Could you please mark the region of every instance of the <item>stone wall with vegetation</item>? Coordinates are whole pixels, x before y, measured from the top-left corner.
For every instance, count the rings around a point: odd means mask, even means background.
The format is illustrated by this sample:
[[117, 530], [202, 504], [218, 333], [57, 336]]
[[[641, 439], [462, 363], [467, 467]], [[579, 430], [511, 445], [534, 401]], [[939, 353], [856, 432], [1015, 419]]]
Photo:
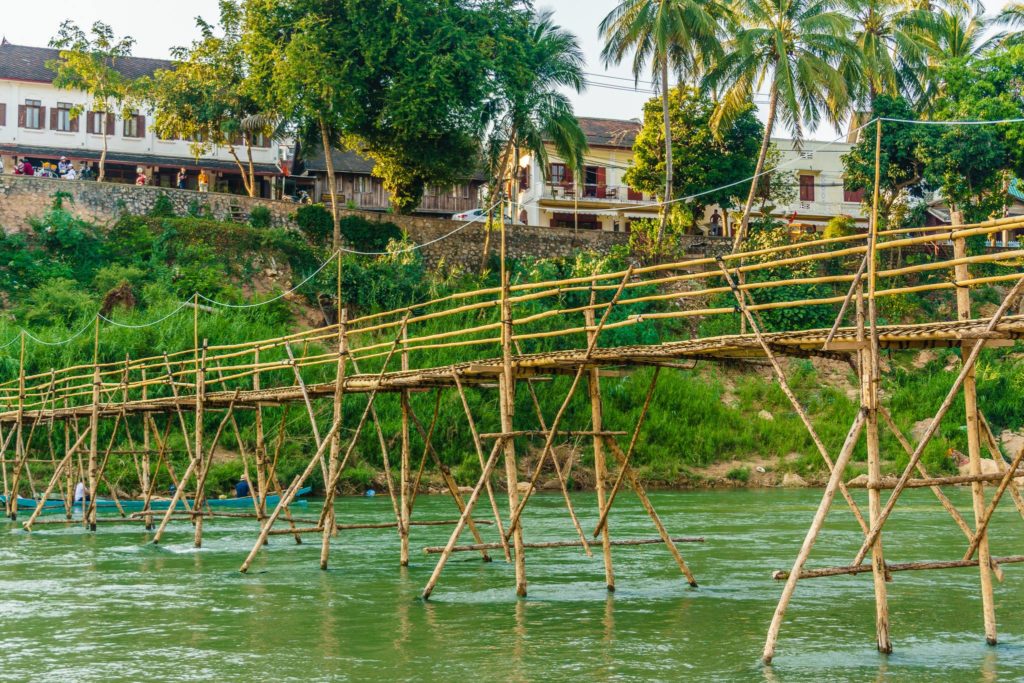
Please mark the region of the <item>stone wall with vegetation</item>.
[[[291, 227], [297, 206], [293, 203], [225, 194], [117, 184], [6, 176], [0, 176], [0, 226], [8, 233], [24, 229], [30, 218], [40, 217], [51, 206], [55, 192], [67, 193], [66, 208], [75, 215], [101, 225], [111, 224], [123, 213], [142, 215], [150, 213], [161, 196], [166, 196], [177, 215], [203, 215], [220, 220], [246, 220], [256, 206], [266, 207], [270, 212], [272, 226]], [[484, 225], [468, 225], [446, 240], [434, 241], [460, 227], [461, 223], [442, 218], [408, 216], [342, 209], [342, 215], [357, 215], [369, 220], [391, 222], [406, 232], [418, 244], [430, 243], [422, 252], [428, 266], [443, 264], [471, 269], [480, 267], [485, 234]], [[578, 249], [606, 253], [614, 245], [627, 243], [628, 234], [517, 225], [508, 229], [508, 252], [511, 257], [565, 257]], [[498, 235], [495, 231], [491, 239], [492, 254], [499, 249]]]

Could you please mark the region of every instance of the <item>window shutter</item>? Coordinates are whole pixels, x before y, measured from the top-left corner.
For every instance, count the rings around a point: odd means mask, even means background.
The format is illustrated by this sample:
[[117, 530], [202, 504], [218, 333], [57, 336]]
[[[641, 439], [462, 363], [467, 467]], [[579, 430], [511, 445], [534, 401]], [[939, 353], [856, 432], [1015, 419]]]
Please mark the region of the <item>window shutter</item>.
[[26, 105], [18, 105], [18, 125], [20, 128], [24, 128], [26, 124]]
[[566, 164], [564, 174], [564, 182], [567, 184], [572, 184], [574, 181], [573, 172], [571, 168]]
[[146, 123], [146, 119], [145, 115], [137, 115], [137, 137], [141, 138], [145, 137]]
[[607, 169], [604, 167], [597, 167], [597, 189], [596, 196], [599, 198], [606, 198]]
[[4, 103], [0, 103], [0, 127], [7, 125], [6, 120], [6, 111], [7, 105]]
[[79, 132], [80, 128], [79, 122], [80, 118], [78, 115], [74, 117], [70, 118], [70, 131], [75, 133]]
[[86, 130], [87, 134], [95, 134], [94, 126], [95, 116], [94, 112], [90, 111], [86, 113]]
[[106, 135], [110, 136], [114, 135], [115, 131], [115, 115], [109, 112], [106, 116]]
[[519, 178], [520, 190], [528, 190], [530, 186], [530, 180], [531, 170], [529, 165], [520, 168]]
[[42, 129], [45, 127], [46, 113], [46, 107], [39, 107], [39, 124], [38, 129]]
[[643, 193], [631, 187], [629, 187], [627, 192], [628, 200], [633, 201], [643, 201]]
[[58, 118], [58, 111], [55, 107], [50, 110], [50, 130], [57, 130]]

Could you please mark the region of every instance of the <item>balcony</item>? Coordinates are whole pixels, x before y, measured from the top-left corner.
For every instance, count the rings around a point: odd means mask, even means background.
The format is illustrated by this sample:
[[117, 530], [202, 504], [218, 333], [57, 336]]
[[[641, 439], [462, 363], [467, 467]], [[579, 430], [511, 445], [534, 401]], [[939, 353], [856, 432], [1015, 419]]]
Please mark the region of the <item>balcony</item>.
[[617, 204], [640, 204], [651, 200], [645, 194], [625, 186], [603, 184], [587, 184], [577, 185], [570, 183], [548, 183], [545, 187], [544, 199], [567, 200], [576, 200], [589, 202], [596, 201], [604, 201]]
[[444, 214], [449, 214], [460, 213], [477, 208], [478, 200], [468, 197], [460, 197], [449, 194], [424, 194], [419, 205], [416, 209], [417, 212], [426, 212]]

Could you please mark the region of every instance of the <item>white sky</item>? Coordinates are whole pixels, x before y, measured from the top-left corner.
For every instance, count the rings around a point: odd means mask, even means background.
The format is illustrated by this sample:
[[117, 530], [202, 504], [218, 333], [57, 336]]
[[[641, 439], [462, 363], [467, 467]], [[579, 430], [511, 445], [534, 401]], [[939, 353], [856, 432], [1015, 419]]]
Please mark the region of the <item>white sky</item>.
[[[0, 0], [3, 6], [0, 16], [0, 34], [15, 44], [45, 46], [56, 33], [61, 22], [69, 17], [85, 28], [98, 19], [111, 23], [118, 35], [130, 35], [137, 39], [136, 56], [167, 58], [170, 47], [188, 44], [196, 34], [193, 17], [200, 15], [212, 20], [217, 17], [217, 0], [176, 0], [170, 3], [147, 0], [131, 4], [132, 12], [124, 12], [126, 5], [120, 0], [44, 0], [40, 3]], [[537, 0], [537, 6], [555, 8], [557, 21], [578, 36], [586, 54], [587, 68], [592, 85], [584, 94], [574, 97], [578, 115], [628, 119], [640, 117], [643, 103], [652, 95], [633, 91], [633, 83], [627, 67], [619, 67], [605, 70], [600, 61], [601, 43], [597, 35], [597, 27], [601, 19], [617, 4], [618, 0]], [[998, 10], [1006, 0], [982, 0], [990, 13]], [[829, 128], [820, 130], [813, 137], [830, 140], [836, 134]], [[625, 86], [621, 89], [600, 88], [599, 84]]]

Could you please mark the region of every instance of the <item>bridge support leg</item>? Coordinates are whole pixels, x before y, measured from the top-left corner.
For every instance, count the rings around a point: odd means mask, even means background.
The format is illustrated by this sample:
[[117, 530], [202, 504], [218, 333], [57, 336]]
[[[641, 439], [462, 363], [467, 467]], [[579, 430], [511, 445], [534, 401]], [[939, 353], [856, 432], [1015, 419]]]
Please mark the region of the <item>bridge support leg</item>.
[[[595, 487], [599, 514], [604, 511], [607, 499], [606, 490], [607, 466], [603, 440], [598, 434], [603, 430], [603, 410], [600, 386], [600, 371], [596, 366], [588, 369], [588, 391], [591, 407], [591, 415], [592, 429], [595, 433], [593, 440]], [[615, 591], [615, 580], [610, 541], [609, 523], [605, 522], [601, 531], [602, 552], [604, 564], [606, 586], [609, 591]], [[596, 322], [593, 308], [584, 312], [586, 328], [594, 328]], [[588, 332], [588, 343], [593, 344], [596, 330]], [[594, 290], [591, 294], [591, 305], [595, 302]]]

